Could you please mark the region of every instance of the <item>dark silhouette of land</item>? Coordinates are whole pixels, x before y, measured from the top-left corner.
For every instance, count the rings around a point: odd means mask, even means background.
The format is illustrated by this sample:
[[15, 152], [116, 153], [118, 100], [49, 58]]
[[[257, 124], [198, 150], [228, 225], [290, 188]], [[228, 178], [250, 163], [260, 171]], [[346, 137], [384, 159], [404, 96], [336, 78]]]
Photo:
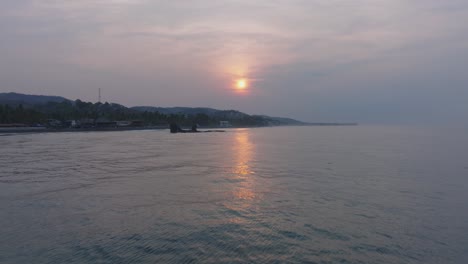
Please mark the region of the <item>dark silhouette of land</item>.
[[27, 95], [15, 93], [0, 93], [0, 131], [29, 131], [73, 131], [80, 130], [87, 131], [91, 130], [108, 131], [136, 129], [145, 129], [168, 128], [169, 124], [176, 124], [183, 127], [192, 127], [191, 132], [197, 132], [196, 126], [193, 130], [193, 125], [204, 127], [252, 127], [294, 125], [346, 125], [337, 123], [307, 123], [288, 118], [273, 117], [262, 115], [250, 115], [234, 110], [220, 110], [209, 108], [174, 107], [170, 108], [152, 107], [133, 107], [129, 108], [119, 104], [104, 102], [92, 103], [79, 100], [72, 101], [62, 97], [54, 96], [47, 96]]

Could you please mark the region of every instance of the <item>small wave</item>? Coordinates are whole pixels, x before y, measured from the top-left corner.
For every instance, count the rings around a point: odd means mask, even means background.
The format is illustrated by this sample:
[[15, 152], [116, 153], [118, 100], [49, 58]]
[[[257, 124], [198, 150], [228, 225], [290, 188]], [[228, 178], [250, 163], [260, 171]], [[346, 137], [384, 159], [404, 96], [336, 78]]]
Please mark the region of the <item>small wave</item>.
[[306, 227], [313, 231], [315, 235], [318, 235], [325, 238], [333, 240], [336, 240], [347, 241], [351, 239], [347, 236], [339, 233], [334, 232], [324, 229], [316, 227], [310, 224], [305, 224], [304, 227]]

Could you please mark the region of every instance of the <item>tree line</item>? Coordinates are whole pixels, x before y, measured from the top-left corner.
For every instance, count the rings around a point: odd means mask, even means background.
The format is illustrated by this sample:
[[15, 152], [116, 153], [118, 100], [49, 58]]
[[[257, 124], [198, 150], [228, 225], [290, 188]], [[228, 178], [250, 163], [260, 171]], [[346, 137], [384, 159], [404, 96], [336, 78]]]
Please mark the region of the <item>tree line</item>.
[[64, 122], [68, 120], [94, 120], [123, 121], [141, 121], [146, 125], [166, 125], [170, 123], [175, 123], [189, 126], [193, 124], [198, 124], [202, 126], [214, 126], [219, 124], [219, 121], [224, 120], [228, 121], [235, 126], [257, 126], [264, 125], [265, 121], [262, 117], [245, 115], [239, 118], [232, 119], [221, 116], [211, 116], [201, 113], [190, 115], [181, 113], [177, 114], [165, 114], [157, 112], [139, 111], [125, 107], [121, 105], [110, 103], [99, 103], [84, 102], [80, 100], [75, 101], [51, 102], [46, 104], [29, 106], [20, 104], [16, 105], [0, 104], [0, 124], [23, 124], [27, 125], [46, 124], [48, 120], [52, 119]]

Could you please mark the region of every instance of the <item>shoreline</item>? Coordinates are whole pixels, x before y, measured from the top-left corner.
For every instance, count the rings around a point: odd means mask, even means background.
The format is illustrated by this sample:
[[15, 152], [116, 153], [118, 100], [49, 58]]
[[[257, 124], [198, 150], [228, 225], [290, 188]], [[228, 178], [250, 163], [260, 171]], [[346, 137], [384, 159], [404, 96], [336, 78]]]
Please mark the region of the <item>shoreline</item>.
[[[169, 129], [169, 126], [146, 126], [144, 127], [102, 127], [80, 128], [56, 128], [34, 127], [0, 127], [0, 134], [8, 134], [31, 133], [49, 133], [72, 132], [112, 132], [127, 131], [150, 130], [160, 130]], [[223, 129], [248, 128], [271, 127], [298, 126], [302, 127], [309, 126], [357, 126], [357, 123], [309, 123], [311, 124], [295, 125], [271, 126], [232, 127], [219, 127], [215, 126], [199, 127], [201, 129]]]
[[90, 128], [56, 128], [34, 127], [18, 127], [4, 128], [0, 128], [0, 134], [26, 133], [49, 133], [72, 132], [110, 132], [121, 131], [144, 130], [157, 130], [168, 129], [168, 126], [150, 126], [146, 127], [112, 127], [108, 128], [104, 127], [98, 128], [94, 127]]

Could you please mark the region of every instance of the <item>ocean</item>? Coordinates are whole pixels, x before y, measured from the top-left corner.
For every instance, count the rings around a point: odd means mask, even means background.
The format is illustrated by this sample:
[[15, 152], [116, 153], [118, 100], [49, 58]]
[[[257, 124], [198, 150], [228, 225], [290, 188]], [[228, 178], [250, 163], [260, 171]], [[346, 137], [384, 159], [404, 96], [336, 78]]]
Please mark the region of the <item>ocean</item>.
[[9, 134], [0, 135], [0, 263], [359, 263], [468, 263], [468, 135], [461, 131], [397, 126], [326, 126], [229, 129], [224, 133], [170, 134], [168, 130], [140, 131]]

